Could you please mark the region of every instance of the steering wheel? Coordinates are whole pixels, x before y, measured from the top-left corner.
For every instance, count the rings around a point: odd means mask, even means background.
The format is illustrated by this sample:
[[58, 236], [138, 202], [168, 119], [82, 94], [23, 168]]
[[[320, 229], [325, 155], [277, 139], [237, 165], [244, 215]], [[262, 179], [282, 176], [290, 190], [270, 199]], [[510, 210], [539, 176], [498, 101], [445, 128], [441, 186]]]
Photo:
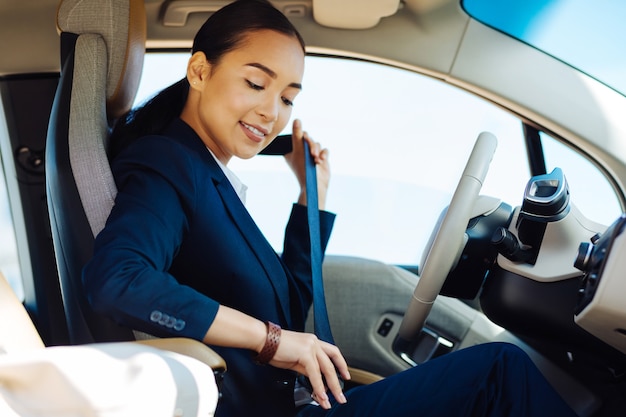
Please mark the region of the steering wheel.
[[497, 138], [489, 132], [481, 132], [477, 139], [449, 205], [441, 221], [437, 223], [431, 237], [432, 243], [427, 255], [417, 284], [399, 329], [399, 337], [410, 346], [416, 341], [437, 296], [441, 290], [446, 278], [457, 262], [465, 243], [466, 237], [465, 233], [481, 188], [497, 145]]

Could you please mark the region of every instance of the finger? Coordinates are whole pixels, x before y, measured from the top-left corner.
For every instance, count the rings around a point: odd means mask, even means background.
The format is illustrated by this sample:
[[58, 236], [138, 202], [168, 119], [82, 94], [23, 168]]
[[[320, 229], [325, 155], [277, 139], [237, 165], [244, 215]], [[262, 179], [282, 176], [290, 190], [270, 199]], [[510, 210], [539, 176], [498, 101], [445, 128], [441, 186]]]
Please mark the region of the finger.
[[310, 154], [312, 156], [316, 163], [320, 162], [319, 156], [320, 156], [321, 149], [321, 145], [317, 142], [316, 142], [309, 136], [307, 132], [303, 132], [303, 139], [309, 144]]
[[319, 358], [320, 368], [324, 375], [325, 380], [327, 387], [330, 391], [337, 402], [341, 404], [346, 403], [346, 399], [343, 393], [343, 388], [341, 383], [338, 378], [337, 371], [331, 360], [328, 356], [324, 355]]
[[316, 163], [321, 164], [328, 163], [329, 157], [329, 150], [326, 148], [320, 150]]
[[313, 142], [313, 146], [311, 146], [312, 151], [311, 152], [312, 156], [313, 155], [316, 162], [316, 163], [320, 163], [321, 162], [320, 157], [321, 147], [320, 143], [317, 142]]
[[301, 138], [303, 134], [301, 121], [299, 119], [295, 119], [293, 123], [292, 130], [292, 136], [295, 138]]
[[347, 363], [345, 359], [338, 348], [331, 344], [326, 343], [322, 346], [326, 354], [330, 359], [334, 365], [334, 366], [344, 380], [350, 380], [351, 376], [349, 372]]
[[313, 391], [312, 396], [313, 399], [320, 404], [323, 408], [328, 409], [330, 408], [330, 403], [329, 398], [326, 392], [326, 388], [321, 374], [320, 369], [317, 363], [311, 365], [311, 369], [306, 369], [306, 375], [308, 376], [310, 384]]

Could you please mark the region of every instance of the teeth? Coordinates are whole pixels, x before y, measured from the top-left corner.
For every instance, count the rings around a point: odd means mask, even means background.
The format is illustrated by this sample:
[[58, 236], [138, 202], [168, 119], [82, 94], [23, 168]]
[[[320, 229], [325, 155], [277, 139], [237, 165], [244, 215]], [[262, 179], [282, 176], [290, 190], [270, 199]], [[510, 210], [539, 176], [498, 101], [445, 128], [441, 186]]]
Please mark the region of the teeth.
[[253, 127], [242, 122], [242, 125], [246, 128], [252, 132], [256, 135], [265, 137], [265, 134], [259, 130]]

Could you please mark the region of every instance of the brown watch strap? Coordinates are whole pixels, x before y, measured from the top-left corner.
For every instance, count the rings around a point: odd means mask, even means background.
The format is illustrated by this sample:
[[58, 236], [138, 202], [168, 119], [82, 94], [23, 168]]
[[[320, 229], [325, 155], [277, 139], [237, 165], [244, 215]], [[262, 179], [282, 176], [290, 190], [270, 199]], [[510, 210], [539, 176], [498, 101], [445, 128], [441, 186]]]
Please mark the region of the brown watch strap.
[[269, 321], [266, 322], [267, 332], [267, 337], [264, 345], [262, 349], [254, 359], [256, 363], [261, 364], [266, 364], [270, 362], [276, 353], [277, 350], [280, 343], [281, 333], [281, 327], [278, 325]]

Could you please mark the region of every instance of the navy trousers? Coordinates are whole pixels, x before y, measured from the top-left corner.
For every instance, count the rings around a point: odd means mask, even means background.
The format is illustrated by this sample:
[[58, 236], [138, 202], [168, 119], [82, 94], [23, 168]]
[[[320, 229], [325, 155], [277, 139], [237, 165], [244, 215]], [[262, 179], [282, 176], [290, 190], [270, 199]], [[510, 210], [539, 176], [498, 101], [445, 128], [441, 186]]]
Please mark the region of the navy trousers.
[[309, 405], [300, 410], [298, 417], [437, 417], [477, 416], [486, 417], [576, 417], [576, 415], [548, 383], [526, 354], [516, 346], [504, 343], [487, 343], [448, 354], [370, 385], [357, 387], [346, 392], [347, 403], [342, 405], [333, 402], [331, 410], [326, 411], [320, 407]]

